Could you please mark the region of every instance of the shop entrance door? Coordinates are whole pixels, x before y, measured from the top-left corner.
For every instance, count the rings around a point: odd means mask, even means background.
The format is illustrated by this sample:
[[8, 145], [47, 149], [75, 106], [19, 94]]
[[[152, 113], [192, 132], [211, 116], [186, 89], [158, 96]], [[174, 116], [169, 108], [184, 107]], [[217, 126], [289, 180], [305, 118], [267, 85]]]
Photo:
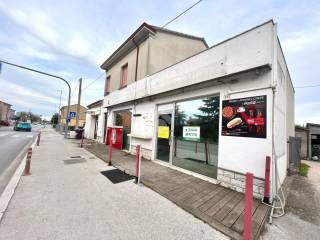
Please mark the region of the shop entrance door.
[[156, 159], [167, 162], [170, 162], [171, 150], [172, 134], [173, 128], [172, 124], [173, 112], [173, 104], [168, 104], [166, 105], [162, 105], [158, 106], [157, 129], [156, 135], [157, 137], [156, 155]]
[[158, 117], [157, 141], [157, 159], [164, 161], [169, 162], [170, 156], [170, 148], [171, 128], [172, 115], [171, 113], [168, 113], [164, 114], [159, 114]]

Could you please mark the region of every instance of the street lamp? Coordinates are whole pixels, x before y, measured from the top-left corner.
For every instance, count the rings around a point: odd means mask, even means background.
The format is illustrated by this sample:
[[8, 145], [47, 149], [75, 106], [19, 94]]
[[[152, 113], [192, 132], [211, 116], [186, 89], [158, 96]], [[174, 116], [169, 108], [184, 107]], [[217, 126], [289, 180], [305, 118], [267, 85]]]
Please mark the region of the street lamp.
[[[70, 106], [71, 90], [70, 84], [63, 78], [52, 74], [46, 73], [42, 71], [37, 70], [30, 68], [15, 64], [1, 60], [0, 59], [0, 63], [2, 63], [13, 66], [24, 69], [30, 71], [45, 75], [62, 80], [63, 81], [67, 84], [69, 92], [68, 95], [68, 99], [67, 116], [68, 114], [70, 110]], [[66, 118], [66, 127], [64, 135], [64, 138], [67, 138], [68, 128], [68, 124], [67, 117]]]
[[[61, 114], [60, 116], [61, 102], [62, 90], [55, 90], [60, 93], [59, 107], [58, 112], [58, 124], [59, 130], [61, 133]], [[66, 119], [67, 121], [67, 118]]]

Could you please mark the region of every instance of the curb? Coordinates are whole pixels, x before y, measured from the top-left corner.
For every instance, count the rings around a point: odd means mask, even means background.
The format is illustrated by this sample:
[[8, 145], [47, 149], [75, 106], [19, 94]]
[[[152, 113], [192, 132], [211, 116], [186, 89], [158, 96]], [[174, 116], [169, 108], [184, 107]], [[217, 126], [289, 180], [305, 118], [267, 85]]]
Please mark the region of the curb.
[[[23, 159], [22, 159], [20, 163], [10, 180], [6, 187], [2, 193], [0, 197], [0, 224], [11, 199], [19, 182], [23, 171], [27, 155], [27, 153]], [[30, 147], [34, 148], [35, 144], [36, 146], [37, 136], [34, 141], [31, 145]]]

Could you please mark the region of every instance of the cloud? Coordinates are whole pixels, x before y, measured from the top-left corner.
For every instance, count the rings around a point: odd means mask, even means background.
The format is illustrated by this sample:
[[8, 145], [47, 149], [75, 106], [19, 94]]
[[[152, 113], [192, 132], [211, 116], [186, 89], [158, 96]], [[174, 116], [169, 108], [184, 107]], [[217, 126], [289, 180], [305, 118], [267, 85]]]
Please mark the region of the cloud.
[[[80, 0], [75, 2], [71, 1], [56, 0], [56, 2], [31, 0], [27, 1], [16, 0], [0, 1], [0, 19], [1, 23], [0, 42], [1, 58], [10, 61], [48, 72], [63, 77], [69, 81], [73, 90], [82, 76], [84, 87], [101, 74], [99, 66], [143, 21], [160, 26], [197, 1], [196, 0], [178, 1], [143, 0], [136, 2], [111, 0], [107, 1], [100, 0], [90, 1]], [[216, 43], [272, 18], [279, 23], [278, 30], [293, 82], [298, 85], [313, 84], [318, 81], [320, 70], [314, 68], [314, 64], [320, 61], [320, 48], [318, 44], [320, 40], [320, 32], [318, 28], [320, 21], [320, 1], [312, 0], [303, 2], [299, 1], [282, 2], [276, 1], [242, 1], [240, 5], [237, 0], [225, 1], [204, 1], [167, 27], [171, 29], [205, 37], [210, 46]], [[4, 69], [1, 75], [1, 90], [5, 87], [6, 91], [0, 91], [0, 98], [5, 98], [11, 103], [24, 110], [30, 106], [48, 117], [58, 103], [59, 95], [57, 89], [63, 89], [63, 105], [67, 100], [67, 89], [64, 83], [54, 79], [8, 67]], [[317, 89], [296, 89], [296, 117], [299, 121], [314, 120], [314, 114], [307, 104], [317, 107]], [[103, 98], [104, 78], [101, 78], [83, 92], [82, 104], [86, 105], [96, 100]], [[72, 101], [76, 103], [77, 97], [76, 89]]]
[[56, 99], [32, 90], [23, 86], [12, 83], [11, 83], [0, 78], [0, 89], [6, 89], [6, 91], [1, 91], [0, 96], [5, 93], [12, 92], [10, 93], [14, 93], [14, 95], [20, 98], [27, 99], [29, 98], [48, 103], [56, 103]]
[[304, 50], [311, 47], [315, 44], [318, 44], [320, 40], [320, 29], [315, 30], [311, 29], [312, 30], [299, 32], [294, 33], [294, 35], [284, 40], [282, 44], [283, 46], [286, 51], [291, 52], [295, 52]]

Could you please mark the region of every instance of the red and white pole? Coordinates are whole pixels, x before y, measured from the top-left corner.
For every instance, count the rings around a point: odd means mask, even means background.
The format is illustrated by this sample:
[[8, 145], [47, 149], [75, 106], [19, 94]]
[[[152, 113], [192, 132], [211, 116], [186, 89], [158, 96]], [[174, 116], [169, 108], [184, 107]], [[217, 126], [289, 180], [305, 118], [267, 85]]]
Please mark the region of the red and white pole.
[[136, 166], [135, 179], [135, 183], [137, 183], [137, 185], [140, 181], [139, 177], [140, 179], [140, 145], [137, 145], [136, 148], [136, 161], [135, 168]]
[[31, 160], [32, 152], [32, 148], [28, 148], [27, 156], [26, 160], [26, 164], [24, 170], [23, 176], [31, 175], [30, 170]]
[[271, 160], [270, 156], [267, 156], [266, 159], [265, 172], [265, 176], [264, 191], [264, 195], [263, 202], [269, 204], [270, 204], [270, 172]]
[[252, 218], [252, 214], [253, 194], [253, 174], [251, 173], [246, 173], [245, 193], [245, 201], [244, 218], [243, 235], [243, 239], [246, 240], [250, 240], [251, 238], [251, 234]]

